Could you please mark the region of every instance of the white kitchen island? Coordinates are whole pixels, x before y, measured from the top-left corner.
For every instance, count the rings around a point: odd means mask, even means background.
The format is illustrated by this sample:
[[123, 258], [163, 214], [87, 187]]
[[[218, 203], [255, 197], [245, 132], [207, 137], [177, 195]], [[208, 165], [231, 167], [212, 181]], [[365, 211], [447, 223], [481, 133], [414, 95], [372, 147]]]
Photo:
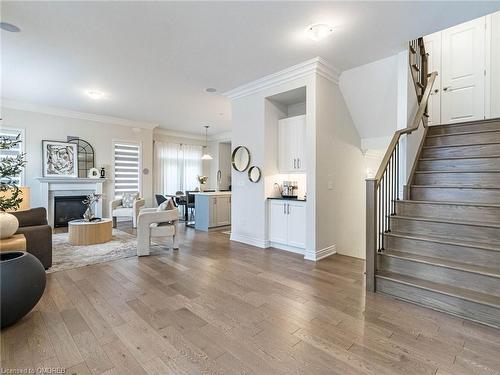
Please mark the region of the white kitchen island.
[[195, 196], [195, 229], [207, 231], [211, 228], [226, 226], [231, 225], [231, 192], [200, 192], [198, 193], [193, 193]]

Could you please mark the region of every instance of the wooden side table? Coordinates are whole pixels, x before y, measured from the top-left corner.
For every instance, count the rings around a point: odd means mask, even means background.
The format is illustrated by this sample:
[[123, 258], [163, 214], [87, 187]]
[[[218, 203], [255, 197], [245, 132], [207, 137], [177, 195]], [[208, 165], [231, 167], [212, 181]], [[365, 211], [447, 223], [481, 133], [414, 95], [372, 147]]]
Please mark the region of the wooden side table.
[[1, 252], [12, 251], [26, 251], [26, 239], [24, 235], [22, 234], [17, 234], [5, 239], [0, 239], [0, 250]]
[[69, 242], [74, 245], [87, 245], [104, 243], [112, 240], [112, 219], [102, 219], [99, 221], [87, 222], [83, 220], [73, 220], [68, 223]]

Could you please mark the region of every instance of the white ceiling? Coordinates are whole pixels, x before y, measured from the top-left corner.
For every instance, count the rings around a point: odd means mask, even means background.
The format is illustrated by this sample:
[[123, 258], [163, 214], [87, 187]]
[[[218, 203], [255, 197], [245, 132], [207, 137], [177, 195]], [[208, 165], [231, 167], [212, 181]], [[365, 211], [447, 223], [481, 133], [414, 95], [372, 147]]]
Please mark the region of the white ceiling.
[[[325, 58], [341, 71], [391, 55], [405, 48], [406, 41], [500, 9], [500, 2], [255, 2], [69, 2], [3, 2], [1, 4], [2, 20], [16, 25], [23, 30], [16, 34], [2, 31], [2, 98], [30, 103], [154, 123], [169, 129], [203, 134], [203, 125], [210, 124], [212, 133], [230, 130], [230, 106], [228, 100], [218, 94], [205, 93], [205, 88], [214, 87], [223, 92], [253, 80], [317, 56]], [[334, 36], [320, 43], [312, 42], [305, 37], [304, 30], [307, 25], [325, 21], [336, 28]], [[104, 100], [94, 101], [84, 95], [86, 89], [100, 89], [108, 95]]]

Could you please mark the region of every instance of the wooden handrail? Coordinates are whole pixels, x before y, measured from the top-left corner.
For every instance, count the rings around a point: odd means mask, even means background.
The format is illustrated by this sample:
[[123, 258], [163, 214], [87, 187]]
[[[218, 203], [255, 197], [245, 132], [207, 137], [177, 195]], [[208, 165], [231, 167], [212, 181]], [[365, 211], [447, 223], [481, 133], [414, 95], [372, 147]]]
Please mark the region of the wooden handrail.
[[[392, 138], [390, 143], [379, 168], [374, 178], [379, 186], [382, 178], [390, 160], [392, 154], [402, 135], [406, 134], [410, 134], [414, 131], [418, 129], [426, 112], [426, 110], [432, 87], [438, 74], [437, 72], [432, 72], [429, 77], [416, 115], [412, 123], [412, 125], [406, 128], [396, 131]], [[425, 123], [423, 127], [426, 127]]]

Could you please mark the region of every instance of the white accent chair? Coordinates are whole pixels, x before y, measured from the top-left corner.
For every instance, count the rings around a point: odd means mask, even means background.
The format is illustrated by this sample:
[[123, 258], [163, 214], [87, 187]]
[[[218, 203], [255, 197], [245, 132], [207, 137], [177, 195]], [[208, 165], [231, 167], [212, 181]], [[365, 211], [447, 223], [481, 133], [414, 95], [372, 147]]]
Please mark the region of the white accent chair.
[[137, 231], [137, 256], [146, 256], [150, 254], [151, 237], [172, 237], [174, 251], [179, 249], [177, 236], [178, 232], [179, 213], [177, 209], [163, 210], [160, 211], [156, 208], [145, 208], [140, 211], [138, 218]]
[[142, 198], [135, 199], [133, 203], [133, 207], [130, 208], [122, 206], [122, 200], [121, 198], [115, 199], [110, 202], [110, 215], [113, 221], [113, 228], [116, 228], [117, 221], [117, 217], [127, 217], [132, 218], [133, 228], [137, 228], [137, 218], [141, 209], [145, 204], [145, 200]]

